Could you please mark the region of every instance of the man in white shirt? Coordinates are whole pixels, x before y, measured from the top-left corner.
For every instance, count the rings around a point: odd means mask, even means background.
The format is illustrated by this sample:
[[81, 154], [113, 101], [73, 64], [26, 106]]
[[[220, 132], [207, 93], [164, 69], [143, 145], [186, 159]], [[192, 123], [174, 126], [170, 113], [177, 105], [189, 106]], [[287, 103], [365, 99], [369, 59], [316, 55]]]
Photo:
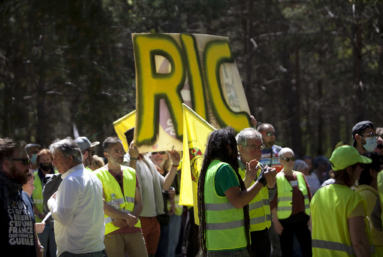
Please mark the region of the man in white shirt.
[[98, 178], [93, 174], [85, 169], [82, 163], [82, 155], [79, 147], [72, 139], [68, 138], [57, 142], [51, 145], [50, 149], [53, 154], [53, 164], [62, 176], [62, 181], [56, 193], [52, 195], [48, 202], [48, 206], [52, 214], [54, 221], [55, 235], [57, 246], [57, 257], [70, 257], [85, 254], [91, 257], [100, 257], [105, 255], [104, 251], [105, 247], [103, 242], [105, 229], [103, 208], [102, 185]]

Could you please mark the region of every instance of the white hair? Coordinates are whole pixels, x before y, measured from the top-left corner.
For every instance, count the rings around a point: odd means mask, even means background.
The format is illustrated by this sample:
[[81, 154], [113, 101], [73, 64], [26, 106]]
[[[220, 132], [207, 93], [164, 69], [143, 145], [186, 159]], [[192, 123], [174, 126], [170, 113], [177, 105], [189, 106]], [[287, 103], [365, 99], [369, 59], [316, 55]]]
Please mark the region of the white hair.
[[238, 145], [247, 146], [247, 140], [250, 139], [258, 139], [262, 141], [262, 134], [253, 128], [245, 128], [237, 134], [236, 138], [237, 142]]
[[60, 152], [66, 157], [72, 156], [73, 158], [73, 163], [77, 164], [81, 164], [82, 162], [82, 155], [80, 147], [76, 144], [76, 142], [69, 137], [68, 138], [61, 140], [50, 145], [50, 150], [53, 155], [56, 150]]
[[287, 153], [291, 153], [294, 157], [294, 153], [292, 149], [285, 147], [287, 148], [283, 148], [280, 150], [278, 156], [279, 154], [279, 158], [284, 158], [284, 155]]

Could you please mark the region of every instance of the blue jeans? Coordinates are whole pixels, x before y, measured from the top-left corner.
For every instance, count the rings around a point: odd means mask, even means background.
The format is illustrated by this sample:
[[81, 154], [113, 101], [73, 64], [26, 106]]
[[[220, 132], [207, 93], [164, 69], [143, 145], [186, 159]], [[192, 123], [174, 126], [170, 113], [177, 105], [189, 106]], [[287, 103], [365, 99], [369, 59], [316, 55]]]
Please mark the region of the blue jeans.
[[104, 250], [102, 251], [90, 253], [76, 254], [68, 252], [67, 251], [62, 253], [59, 257], [107, 257], [107, 256]]
[[161, 225], [160, 231], [161, 229], [160, 236], [160, 237], [156, 252], [155, 257], [166, 257], [169, 243], [169, 223], [168, 225], [162, 226]]
[[168, 251], [166, 257], [175, 257], [175, 254], [176, 248], [178, 244], [181, 227], [182, 216], [179, 216], [175, 214], [171, 216], [170, 215], [169, 230], [169, 234]]

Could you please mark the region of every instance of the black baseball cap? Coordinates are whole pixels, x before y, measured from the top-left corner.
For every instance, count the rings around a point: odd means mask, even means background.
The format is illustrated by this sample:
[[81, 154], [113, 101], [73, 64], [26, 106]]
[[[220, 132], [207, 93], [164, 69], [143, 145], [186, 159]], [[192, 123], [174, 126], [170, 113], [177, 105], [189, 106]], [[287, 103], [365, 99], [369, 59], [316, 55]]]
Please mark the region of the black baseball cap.
[[362, 121], [358, 123], [354, 126], [352, 130], [353, 145], [355, 148], [356, 144], [355, 136], [356, 134], [360, 135], [365, 129], [370, 128], [375, 129], [374, 126], [374, 124], [370, 121], [366, 120], [368, 121]]

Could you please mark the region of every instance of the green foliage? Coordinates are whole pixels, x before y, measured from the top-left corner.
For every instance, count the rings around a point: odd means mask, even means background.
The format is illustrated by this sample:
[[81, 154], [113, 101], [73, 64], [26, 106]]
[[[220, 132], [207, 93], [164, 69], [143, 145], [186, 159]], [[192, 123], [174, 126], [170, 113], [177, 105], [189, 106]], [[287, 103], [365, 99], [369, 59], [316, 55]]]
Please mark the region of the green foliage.
[[[73, 135], [73, 123], [81, 134], [100, 141], [114, 133], [111, 122], [135, 109], [135, 75], [131, 32], [162, 33], [204, 33], [230, 37], [232, 49], [242, 77], [250, 109], [259, 121], [272, 123], [276, 128], [278, 141], [284, 146], [290, 146], [299, 154], [329, 154], [336, 143], [341, 140], [350, 141], [351, 127], [361, 119], [369, 119], [380, 127], [383, 119], [380, 115], [383, 105], [380, 98], [383, 64], [383, 42], [381, 38], [383, 5], [379, 2], [355, 3], [338, 0], [294, 1], [265, 0], [261, 1], [245, 0], [146, 0], [140, 1], [134, 0], [46, 1], [4, 0], [0, 5], [1, 33], [0, 42], [0, 137], [6, 136], [30, 142], [35, 141], [47, 146], [55, 139]], [[361, 44], [356, 40], [360, 36]]]

